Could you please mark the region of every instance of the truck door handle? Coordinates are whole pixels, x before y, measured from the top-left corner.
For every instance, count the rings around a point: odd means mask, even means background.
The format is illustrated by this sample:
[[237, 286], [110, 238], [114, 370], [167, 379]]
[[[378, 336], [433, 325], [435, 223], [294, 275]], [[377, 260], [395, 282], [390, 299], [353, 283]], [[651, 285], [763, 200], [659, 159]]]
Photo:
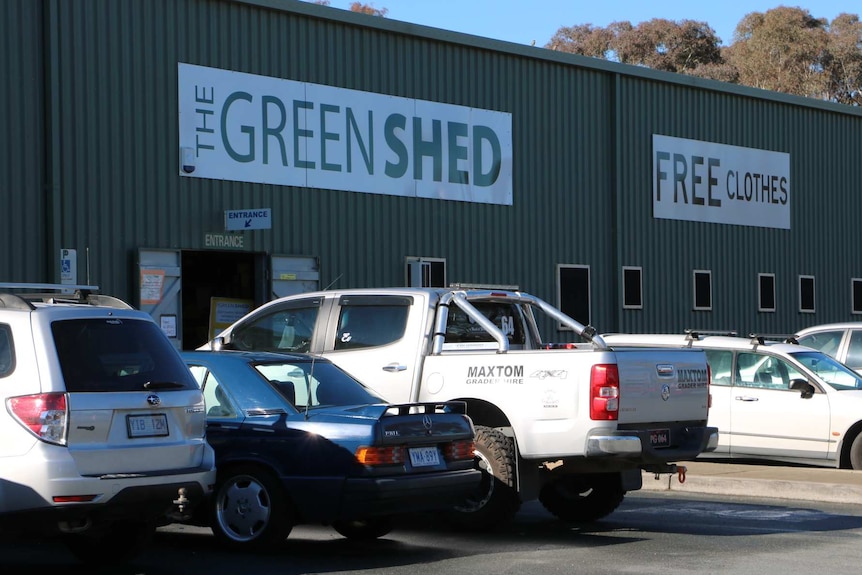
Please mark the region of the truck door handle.
[[755, 397], [747, 396], [736, 396], [734, 399], [738, 401], [751, 402], [759, 401], [759, 398]]
[[387, 365], [382, 368], [384, 371], [394, 373], [404, 371], [408, 368], [404, 365], [401, 365], [397, 363], [392, 363]]

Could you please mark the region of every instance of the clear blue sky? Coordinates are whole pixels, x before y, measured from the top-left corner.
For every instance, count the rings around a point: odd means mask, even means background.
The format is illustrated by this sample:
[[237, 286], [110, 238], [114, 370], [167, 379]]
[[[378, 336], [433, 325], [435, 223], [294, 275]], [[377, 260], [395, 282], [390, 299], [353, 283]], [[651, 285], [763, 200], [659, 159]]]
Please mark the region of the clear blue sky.
[[[387, 9], [387, 18], [529, 45], [534, 39], [537, 46], [544, 46], [560, 27], [586, 23], [604, 27], [614, 21], [629, 21], [635, 24], [655, 18], [663, 18], [676, 21], [687, 19], [707, 22], [726, 46], [732, 42], [733, 32], [739, 21], [749, 12], [763, 12], [781, 5], [806, 8], [815, 18], [825, 18], [830, 21], [841, 12], [862, 15], [862, 3], [858, 0], [807, 0], [801, 1], [717, 0], [500, 0], [361, 0], [379, 9]], [[330, 7], [348, 9], [353, 0], [330, 0]]]

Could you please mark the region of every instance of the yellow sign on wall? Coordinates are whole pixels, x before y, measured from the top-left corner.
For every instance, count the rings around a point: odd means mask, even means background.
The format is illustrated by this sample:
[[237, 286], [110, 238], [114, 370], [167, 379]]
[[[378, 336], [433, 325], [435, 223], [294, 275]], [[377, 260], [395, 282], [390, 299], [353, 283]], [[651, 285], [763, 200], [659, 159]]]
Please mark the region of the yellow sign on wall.
[[211, 297], [209, 324], [209, 338], [212, 339], [220, 332], [248, 313], [253, 309], [254, 302], [251, 300], [219, 297]]

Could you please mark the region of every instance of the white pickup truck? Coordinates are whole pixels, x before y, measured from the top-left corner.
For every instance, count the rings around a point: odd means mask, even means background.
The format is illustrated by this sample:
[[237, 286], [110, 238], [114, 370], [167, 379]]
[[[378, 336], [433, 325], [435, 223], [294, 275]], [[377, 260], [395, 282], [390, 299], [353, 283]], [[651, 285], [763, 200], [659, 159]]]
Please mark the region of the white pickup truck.
[[[709, 399], [709, 370], [704, 352], [695, 349], [611, 349], [595, 332], [536, 297], [521, 292], [432, 288], [373, 288], [307, 293], [274, 300], [247, 314], [203, 348], [310, 352], [326, 356], [390, 402], [464, 401], [476, 427], [476, 454], [484, 479], [475, 497], [453, 512], [453, 519], [465, 527], [487, 528], [509, 520], [524, 502], [538, 498], [547, 510], [563, 520], [579, 522], [593, 521], [615, 511], [627, 491], [642, 488], [642, 472], [676, 473], [676, 462], [694, 459], [699, 453], [716, 449], [718, 429], [707, 427]], [[539, 334], [541, 329], [572, 329], [584, 343], [547, 344]]]

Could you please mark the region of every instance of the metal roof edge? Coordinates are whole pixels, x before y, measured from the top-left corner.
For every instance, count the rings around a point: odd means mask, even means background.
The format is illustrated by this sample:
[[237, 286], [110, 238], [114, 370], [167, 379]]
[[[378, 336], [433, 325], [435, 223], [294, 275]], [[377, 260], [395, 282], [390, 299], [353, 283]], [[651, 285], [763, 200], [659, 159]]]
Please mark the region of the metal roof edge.
[[549, 61], [614, 74], [720, 92], [795, 106], [818, 109], [823, 111], [862, 117], [862, 107], [858, 107], [729, 83], [682, 74], [662, 71], [585, 56], [560, 52], [541, 47], [526, 45], [453, 31], [382, 17], [353, 12], [300, 0], [228, 0], [235, 3], [251, 5], [379, 30], [457, 44], [530, 58]]

